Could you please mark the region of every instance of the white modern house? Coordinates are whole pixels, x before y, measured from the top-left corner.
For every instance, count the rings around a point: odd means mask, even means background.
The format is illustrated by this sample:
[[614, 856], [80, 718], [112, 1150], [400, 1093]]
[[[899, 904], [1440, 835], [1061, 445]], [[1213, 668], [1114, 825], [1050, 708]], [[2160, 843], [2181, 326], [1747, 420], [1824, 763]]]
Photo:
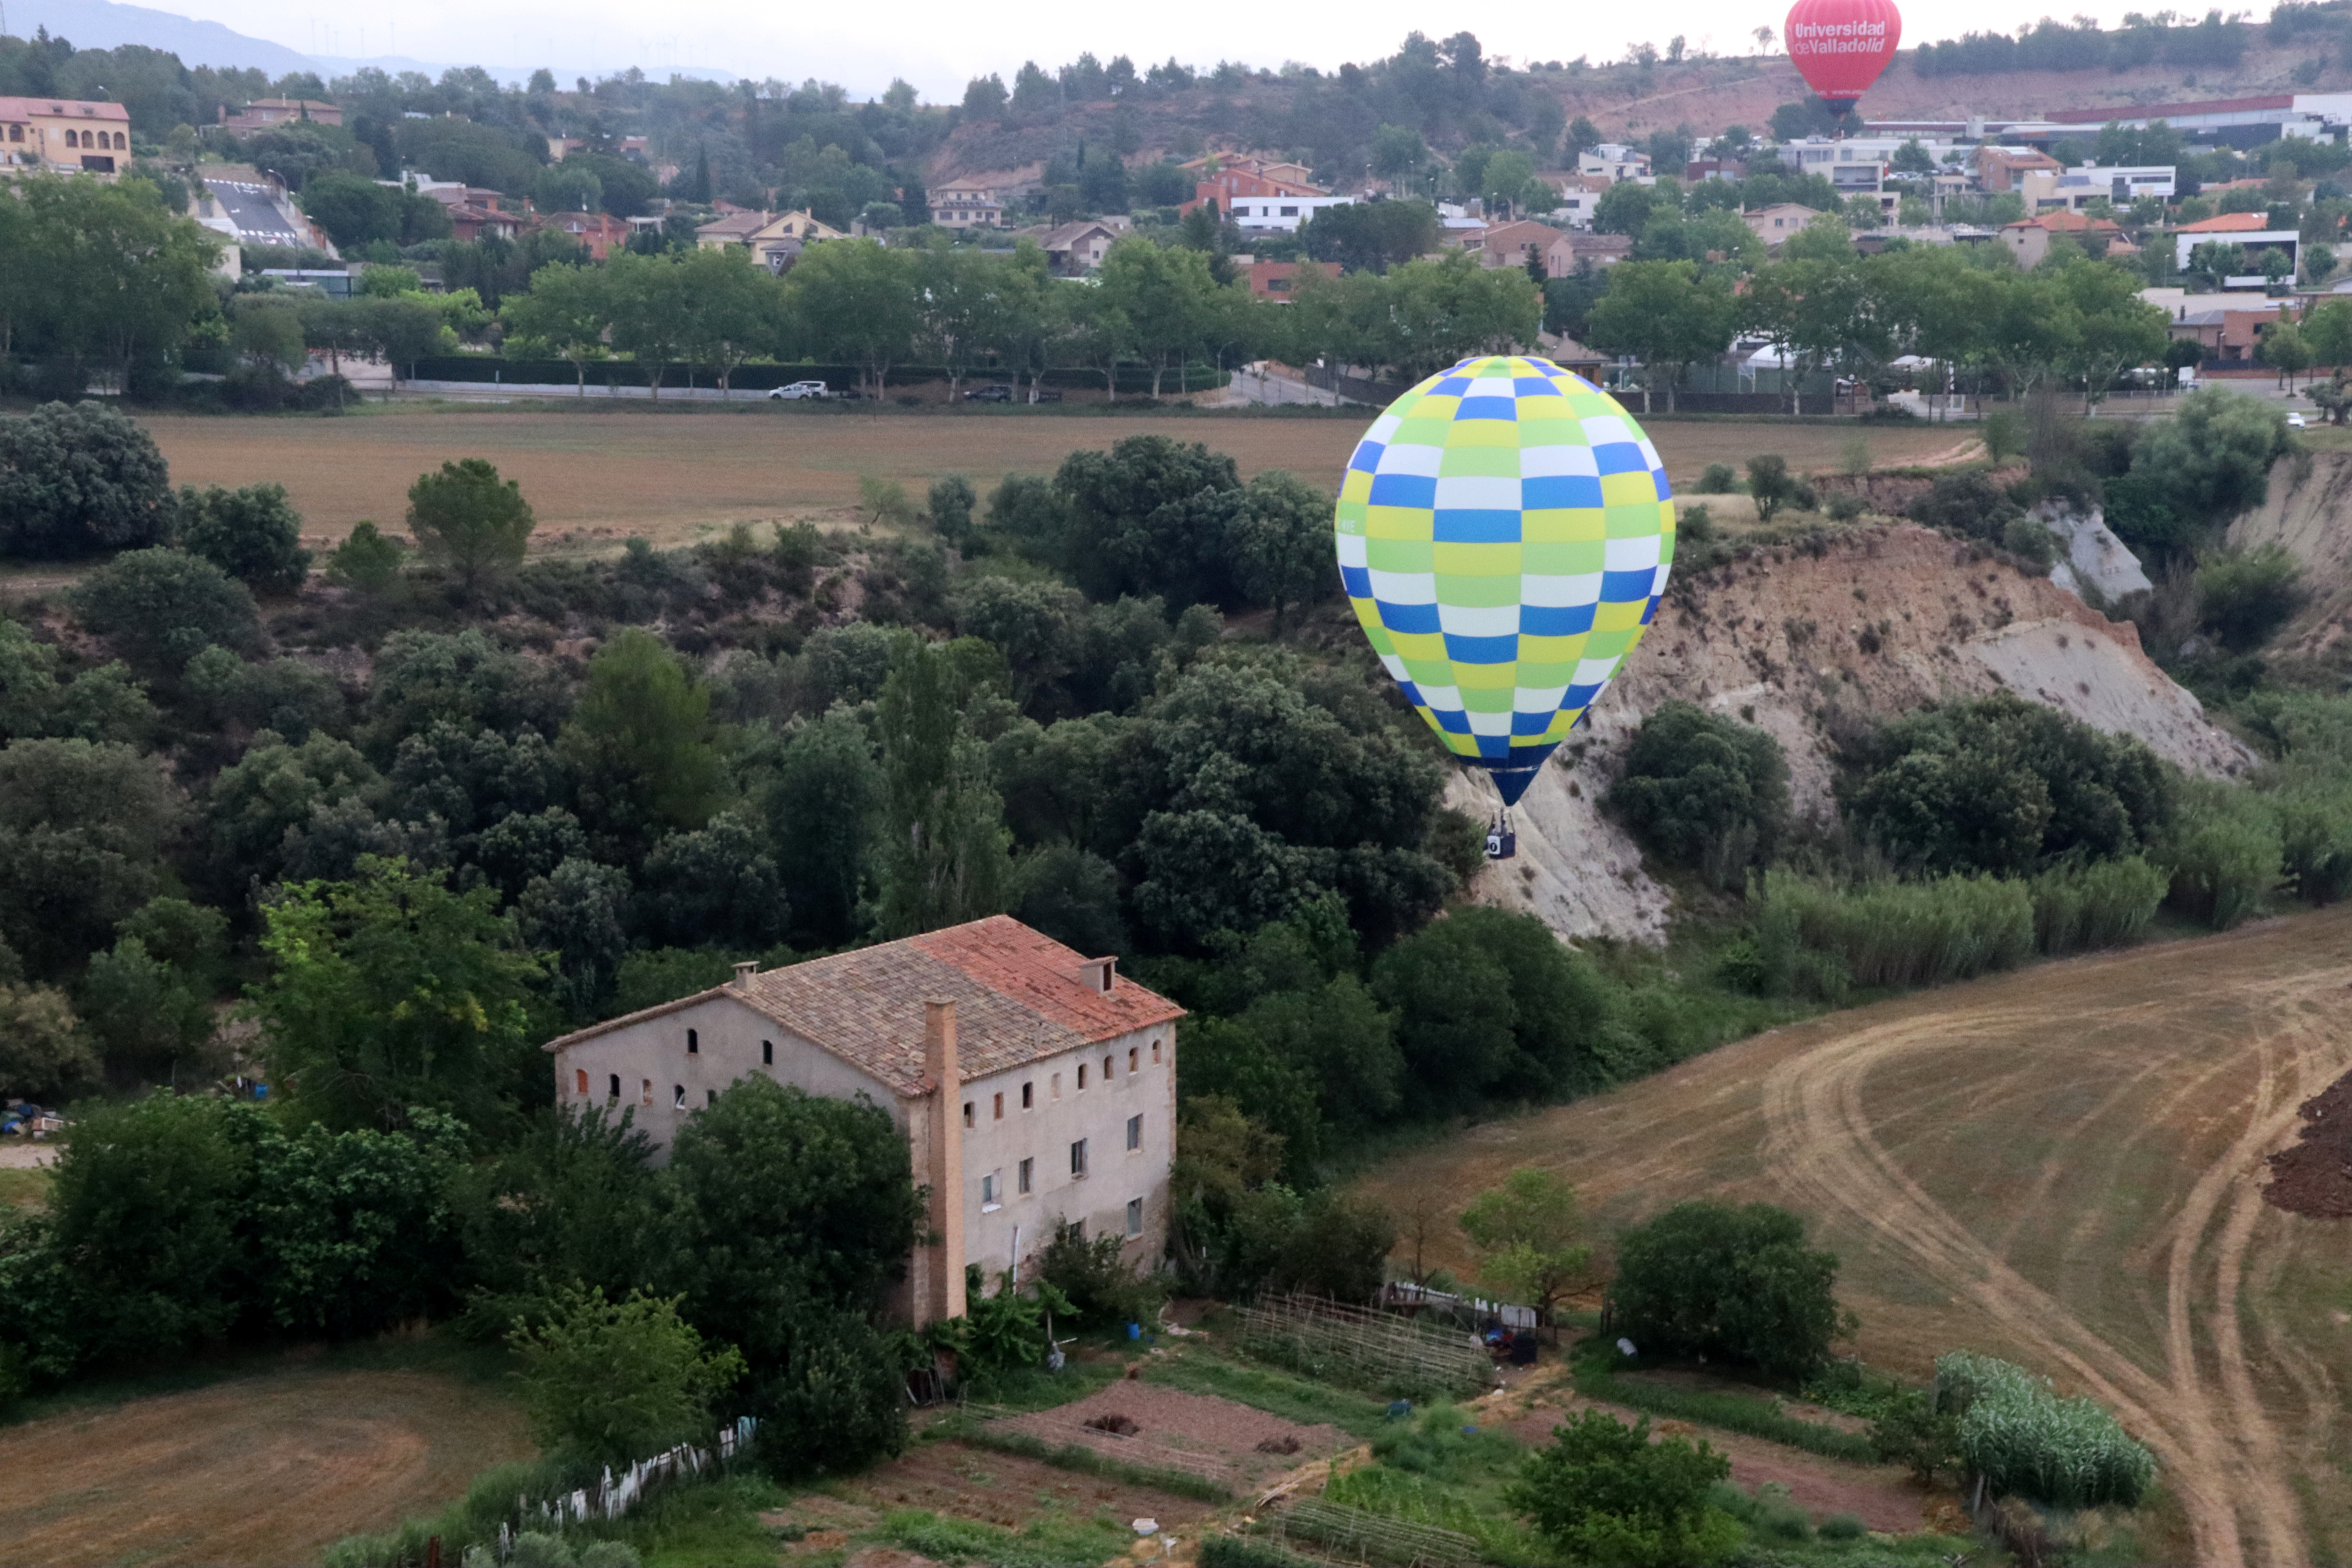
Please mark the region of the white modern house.
[[929, 1190], [929, 1241], [914, 1249], [899, 1307], [913, 1326], [964, 1312], [966, 1263], [1026, 1279], [1034, 1256], [1065, 1224], [1123, 1237], [1130, 1262], [1149, 1266], [1165, 1250], [1175, 1132], [1176, 1004], [1118, 975], [1115, 957], [1085, 957], [1004, 915], [764, 973], [744, 963], [730, 984], [549, 1041], [559, 1105], [577, 1110], [626, 1109], [664, 1153], [686, 1122], [738, 1080], [758, 1074], [824, 1097], [872, 1100], [908, 1138], [915, 1181]]

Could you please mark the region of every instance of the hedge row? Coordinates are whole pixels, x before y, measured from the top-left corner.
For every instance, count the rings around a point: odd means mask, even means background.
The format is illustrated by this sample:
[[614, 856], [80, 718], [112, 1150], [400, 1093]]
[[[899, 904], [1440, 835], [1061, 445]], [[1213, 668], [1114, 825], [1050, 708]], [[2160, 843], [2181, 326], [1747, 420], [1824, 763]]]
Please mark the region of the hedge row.
[[[574, 384], [581, 374], [572, 362], [560, 359], [521, 359], [463, 354], [423, 357], [403, 370], [407, 379], [488, 384]], [[738, 391], [764, 391], [803, 380], [823, 380], [836, 390], [860, 385], [865, 376], [862, 366], [837, 364], [744, 363], [735, 368], [729, 384]], [[650, 385], [650, 364], [634, 360], [592, 360], [585, 365], [585, 380], [595, 387]], [[1189, 365], [1181, 377], [1171, 369], [1161, 377], [1162, 393], [1202, 391], [1223, 385], [1229, 375], [1207, 365]], [[684, 389], [688, 384], [708, 388], [719, 383], [708, 365], [664, 364], [661, 386]], [[1064, 367], [1044, 372], [1045, 384], [1066, 388], [1100, 388], [1105, 383], [1101, 371]], [[887, 374], [886, 385], [914, 385], [948, 380], [950, 371], [937, 365], [894, 366]], [[1146, 367], [1121, 366], [1117, 384], [1120, 393], [1150, 393], [1152, 374]], [[967, 386], [1012, 379], [1003, 372], [966, 374]]]

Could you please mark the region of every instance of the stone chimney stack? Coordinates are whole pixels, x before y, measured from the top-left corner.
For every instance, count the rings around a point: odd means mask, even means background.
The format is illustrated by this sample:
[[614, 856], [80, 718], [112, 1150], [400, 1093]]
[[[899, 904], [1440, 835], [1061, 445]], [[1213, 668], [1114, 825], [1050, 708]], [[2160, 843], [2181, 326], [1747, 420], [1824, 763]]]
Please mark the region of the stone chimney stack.
[[739, 992], [749, 991], [751, 981], [757, 972], [757, 963], [753, 962], [738, 962], [733, 964], [733, 976], [732, 988]]
[[927, 1181], [929, 1190], [928, 1220], [935, 1240], [931, 1248], [935, 1265], [927, 1300], [919, 1304], [919, 1311], [927, 1321], [961, 1317], [966, 1310], [963, 1168], [961, 1136], [963, 1119], [955, 1008], [952, 999], [926, 1001], [926, 1071], [934, 1086]]

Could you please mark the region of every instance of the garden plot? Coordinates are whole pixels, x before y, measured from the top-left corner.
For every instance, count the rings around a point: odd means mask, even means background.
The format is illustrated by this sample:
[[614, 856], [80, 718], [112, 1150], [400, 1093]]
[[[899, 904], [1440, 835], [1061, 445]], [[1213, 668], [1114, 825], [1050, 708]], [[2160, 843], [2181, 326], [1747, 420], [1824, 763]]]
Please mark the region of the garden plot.
[[990, 1425], [992, 1430], [1015, 1434], [1060, 1447], [1074, 1445], [1123, 1463], [1150, 1468], [1182, 1471], [1241, 1489], [1347, 1447], [1351, 1439], [1328, 1425], [1306, 1426], [1228, 1400], [1129, 1380], [1116, 1383], [1079, 1401], [1048, 1411], [1004, 1417]]

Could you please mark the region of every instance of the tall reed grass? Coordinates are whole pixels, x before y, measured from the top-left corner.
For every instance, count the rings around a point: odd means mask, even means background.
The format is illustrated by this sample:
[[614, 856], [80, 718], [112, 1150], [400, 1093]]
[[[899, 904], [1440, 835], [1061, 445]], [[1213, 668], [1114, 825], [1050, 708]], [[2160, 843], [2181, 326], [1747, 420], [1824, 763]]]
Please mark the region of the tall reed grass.
[[2257, 912], [2283, 878], [2284, 852], [2278, 815], [2270, 799], [2244, 787], [2206, 781], [2192, 781], [2185, 787], [2169, 837], [2158, 858], [2169, 874], [2168, 901], [2176, 908], [2218, 930], [2229, 930]]
[[[1755, 941], [1775, 989], [1808, 991], [1834, 1002], [1840, 981], [1861, 987], [1929, 985], [1960, 980], [2021, 963], [2035, 951], [2035, 911], [2025, 884], [1990, 876], [1952, 876], [1923, 882], [1878, 881], [1848, 889], [1780, 870], [1764, 872], [1751, 886], [1750, 901], [1759, 907]], [[1835, 960], [1832, 970], [1806, 964], [1808, 952]]]
[[2032, 906], [2036, 949], [2051, 956], [2117, 945], [2135, 940], [2147, 928], [2167, 891], [2169, 879], [2165, 872], [2140, 857], [2057, 867], [2032, 879], [2028, 889]]
[[1969, 1467], [1983, 1475], [1996, 1493], [2013, 1493], [2061, 1508], [2086, 1508], [2109, 1503], [2135, 1506], [2154, 1483], [2156, 1465], [2152, 1454], [2128, 1436], [2109, 1412], [2088, 1397], [2061, 1398], [2047, 1381], [2007, 1362], [1967, 1352], [1950, 1352], [1937, 1359], [1937, 1406], [1960, 1412], [1960, 1449]]

